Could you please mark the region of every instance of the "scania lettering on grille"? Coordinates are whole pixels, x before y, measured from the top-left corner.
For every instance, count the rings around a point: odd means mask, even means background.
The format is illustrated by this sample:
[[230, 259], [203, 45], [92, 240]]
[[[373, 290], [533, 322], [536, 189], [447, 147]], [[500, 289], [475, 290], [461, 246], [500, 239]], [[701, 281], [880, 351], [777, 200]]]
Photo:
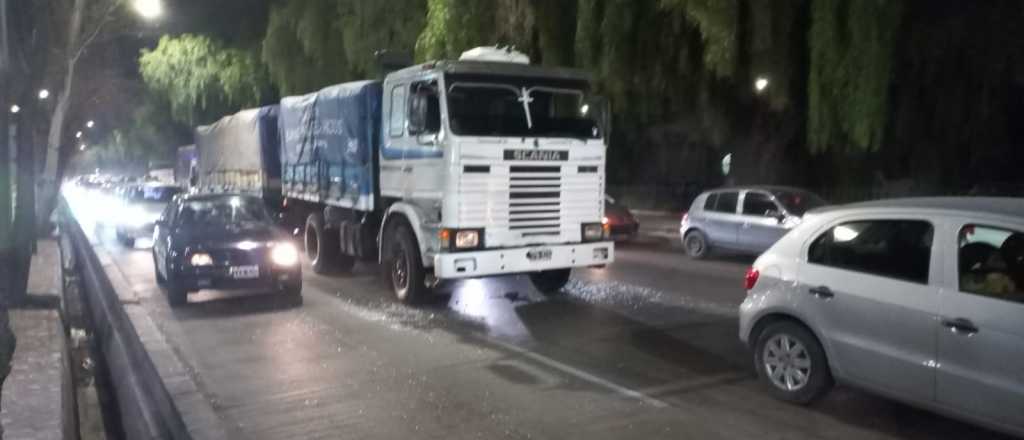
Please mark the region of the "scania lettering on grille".
[[504, 150], [504, 160], [529, 161], [568, 161], [568, 151], [536, 150]]

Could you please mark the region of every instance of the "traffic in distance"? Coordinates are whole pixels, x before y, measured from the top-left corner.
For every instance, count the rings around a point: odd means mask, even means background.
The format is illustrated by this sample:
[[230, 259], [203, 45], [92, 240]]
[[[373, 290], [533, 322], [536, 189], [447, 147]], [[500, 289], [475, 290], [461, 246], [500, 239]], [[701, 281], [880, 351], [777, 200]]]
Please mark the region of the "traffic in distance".
[[[605, 193], [607, 104], [593, 93], [586, 72], [530, 64], [525, 55], [506, 49], [484, 47], [468, 51], [456, 60], [434, 61], [394, 71], [382, 79], [337, 84], [307, 95], [282, 98], [278, 105], [245, 110], [196, 129], [195, 145], [180, 148], [173, 184], [127, 182], [96, 175], [81, 176], [70, 187], [121, 213], [111, 220], [124, 247], [151, 247], [154, 276], [174, 308], [188, 303], [190, 293], [211, 289], [268, 290], [301, 303], [303, 261], [316, 274], [348, 274], [359, 264], [378, 267], [395, 300], [414, 308], [456, 281], [524, 273], [538, 292], [551, 297], [562, 294], [574, 271], [615, 266], [617, 244], [629, 246], [643, 226], [632, 211]], [[721, 187], [699, 194], [678, 221], [679, 251], [696, 260], [734, 253], [758, 256], [735, 288], [745, 292], [737, 331], [765, 392], [785, 402], [810, 406], [837, 382], [1009, 434], [1024, 436], [1024, 226], [1024, 199], [958, 197], [884, 200], [835, 206], [808, 190], [778, 186]]]

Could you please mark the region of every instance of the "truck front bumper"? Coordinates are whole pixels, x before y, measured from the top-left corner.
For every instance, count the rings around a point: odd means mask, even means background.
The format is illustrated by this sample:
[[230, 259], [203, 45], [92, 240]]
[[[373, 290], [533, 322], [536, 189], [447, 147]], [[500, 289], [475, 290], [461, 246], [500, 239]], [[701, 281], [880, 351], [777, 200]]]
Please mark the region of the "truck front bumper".
[[614, 244], [610, 242], [586, 243], [474, 251], [438, 254], [434, 256], [434, 266], [435, 276], [440, 279], [454, 279], [506, 274], [525, 273], [547, 270], [606, 265], [614, 261]]

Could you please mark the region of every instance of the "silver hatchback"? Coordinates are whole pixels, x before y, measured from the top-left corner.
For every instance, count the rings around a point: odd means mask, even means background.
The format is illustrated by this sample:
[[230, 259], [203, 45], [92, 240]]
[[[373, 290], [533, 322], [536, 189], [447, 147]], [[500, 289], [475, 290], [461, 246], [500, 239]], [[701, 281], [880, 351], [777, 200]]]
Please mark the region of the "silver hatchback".
[[725, 250], [744, 253], [759, 254], [767, 249], [787, 232], [801, 222], [801, 218], [805, 212], [825, 205], [825, 201], [814, 193], [796, 188], [776, 186], [749, 187], [717, 189], [700, 194], [693, 202], [688, 212], [684, 215], [680, 225], [680, 238], [687, 254], [694, 258], [704, 258], [713, 250]]
[[804, 404], [822, 395], [836, 381], [1018, 435], [1024, 435], [1024, 199], [994, 198], [926, 198], [889, 200], [827, 208], [808, 213], [800, 224], [757, 259], [746, 275], [747, 297], [740, 308], [740, 339], [748, 344], [760, 379], [775, 397]]

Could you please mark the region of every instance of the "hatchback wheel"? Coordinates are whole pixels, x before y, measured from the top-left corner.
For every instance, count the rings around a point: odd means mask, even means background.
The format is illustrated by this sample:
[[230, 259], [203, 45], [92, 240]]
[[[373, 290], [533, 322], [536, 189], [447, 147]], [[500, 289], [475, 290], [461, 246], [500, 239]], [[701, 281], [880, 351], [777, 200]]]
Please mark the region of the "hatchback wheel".
[[782, 400], [800, 404], [807, 404], [820, 397], [831, 387], [833, 382], [824, 352], [816, 337], [803, 327], [791, 322], [780, 322], [769, 326], [758, 337], [754, 350], [754, 359], [759, 378], [766, 385], [774, 396]]
[[708, 255], [710, 250], [706, 236], [701, 231], [695, 230], [686, 234], [683, 242], [685, 250], [688, 256], [695, 259], [700, 259], [704, 258]]

